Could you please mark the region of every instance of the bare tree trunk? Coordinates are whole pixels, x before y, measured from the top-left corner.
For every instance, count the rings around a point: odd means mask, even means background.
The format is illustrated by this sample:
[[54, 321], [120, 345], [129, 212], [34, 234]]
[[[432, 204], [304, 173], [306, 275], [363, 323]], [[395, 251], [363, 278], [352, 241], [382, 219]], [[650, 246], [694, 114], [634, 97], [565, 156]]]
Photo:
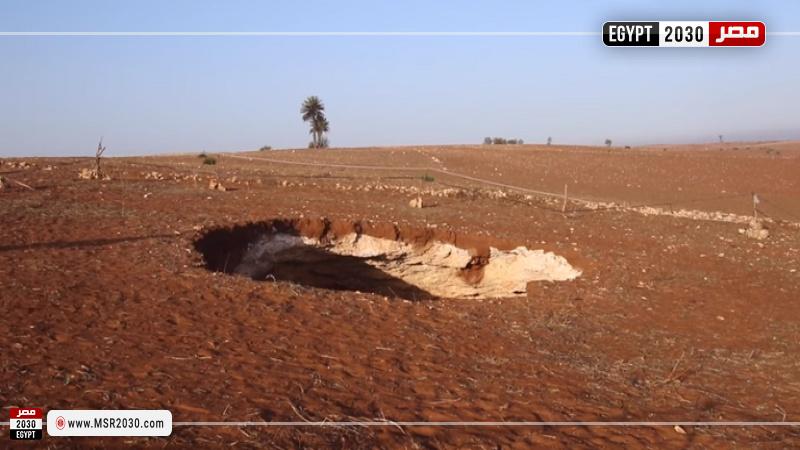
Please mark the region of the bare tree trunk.
[[98, 144], [98, 146], [96, 152], [96, 168], [95, 168], [98, 178], [102, 178], [101, 168], [100, 164], [102, 155], [106, 149], [107, 148], [102, 145], [103, 139], [101, 138]]

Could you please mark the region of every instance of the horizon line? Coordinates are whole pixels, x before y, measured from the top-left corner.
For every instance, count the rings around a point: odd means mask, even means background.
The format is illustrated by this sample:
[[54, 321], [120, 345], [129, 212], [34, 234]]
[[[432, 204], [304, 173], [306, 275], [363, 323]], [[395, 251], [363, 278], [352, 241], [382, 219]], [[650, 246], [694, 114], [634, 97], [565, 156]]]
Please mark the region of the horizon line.
[[[723, 145], [756, 145], [786, 143], [800, 143], [800, 139], [782, 138], [780, 139], [730, 140], [721, 143], [717, 141], [689, 142], [680, 142], [670, 143], [660, 142], [640, 144], [620, 144], [609, 147], [603, 144], [559, 143], [548, 144], [540, 142], [525, 142], [521, 144], [448, 143], [444, 144], [404, 144], [352, 145], [332, 146], [321, 150], [349, 150], [388, 149], [430, 147], [436, 148], [449, 147], [495, 147], [504, 146], [518, 148], [527, 146], [550, 147], [554, 148], [563, 147], [576, 147], [606, 149], [624, 149], [628, 147], [635, 150], [645, 150], [652, 147], [671, 147], [694, 146]], [[125, 152], [121, 154], [108, 155], [107, 158], [125, 158], [194, 155], [198, 152], [212, 154], [236, 154], [240, 153], [265, 152], [257, 148], [248, 148], [215, 150], [209, 149], [161, 150]], [[56, 155], [29, 154], [25, 155], [9, 153], [4, 153], [0, 149], [0, 159], [13, 158], [94, 158], [94, 155], [87, 155], [67, 153]], [[287, 146], [285, 147], [272, 147], [268, 152], [319, 150], [300, 146]]]

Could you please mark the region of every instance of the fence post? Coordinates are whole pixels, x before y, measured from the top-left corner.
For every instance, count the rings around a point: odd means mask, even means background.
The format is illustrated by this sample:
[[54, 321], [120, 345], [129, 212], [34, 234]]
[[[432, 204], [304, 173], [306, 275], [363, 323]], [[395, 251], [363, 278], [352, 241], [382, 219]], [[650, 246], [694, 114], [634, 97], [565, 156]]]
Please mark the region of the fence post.
[[760, 200], [755, 192], [752, 193], [753, 209], [753, 216], [755, 221], [758, 221], [758, 215], [757, 206], [760, 202]]

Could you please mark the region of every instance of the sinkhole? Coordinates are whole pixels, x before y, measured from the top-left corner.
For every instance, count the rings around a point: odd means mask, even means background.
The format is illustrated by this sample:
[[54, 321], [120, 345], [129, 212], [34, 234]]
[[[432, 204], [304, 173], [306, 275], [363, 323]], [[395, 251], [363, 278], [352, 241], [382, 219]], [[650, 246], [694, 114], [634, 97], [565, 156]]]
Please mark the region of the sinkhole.
[[582, 274], [563, 257], [540, 249], [530, 249], [480, 236], [465, 236], [439, 228], [423, 228], [393, 224], [305, 218], [301, 219], [279, 219], [207, 230], [194, 243], [209, 270], [244, 276], [257, 280], [286, 281], [317, 288], [366, 292], [397, 298], [420, 300], [439, 298], [495, 298], [525, 296], [530, 282], [571, 280]]

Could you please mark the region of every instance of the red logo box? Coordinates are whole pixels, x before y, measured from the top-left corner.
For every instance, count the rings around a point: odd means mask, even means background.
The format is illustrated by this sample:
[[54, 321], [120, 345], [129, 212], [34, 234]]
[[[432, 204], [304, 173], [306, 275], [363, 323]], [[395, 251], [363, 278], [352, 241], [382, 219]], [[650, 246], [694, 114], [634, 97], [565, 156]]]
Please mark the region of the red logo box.
[[709, 22], [709, 46], [756, 47], [764, 45], [766, 37], [766, 30], [764, 22], [748, 21], [746, 22], [741, 21], [737, 22]]
[[43, 419], [43, 413], [41, 408], [10, 408], [10, 419]]

